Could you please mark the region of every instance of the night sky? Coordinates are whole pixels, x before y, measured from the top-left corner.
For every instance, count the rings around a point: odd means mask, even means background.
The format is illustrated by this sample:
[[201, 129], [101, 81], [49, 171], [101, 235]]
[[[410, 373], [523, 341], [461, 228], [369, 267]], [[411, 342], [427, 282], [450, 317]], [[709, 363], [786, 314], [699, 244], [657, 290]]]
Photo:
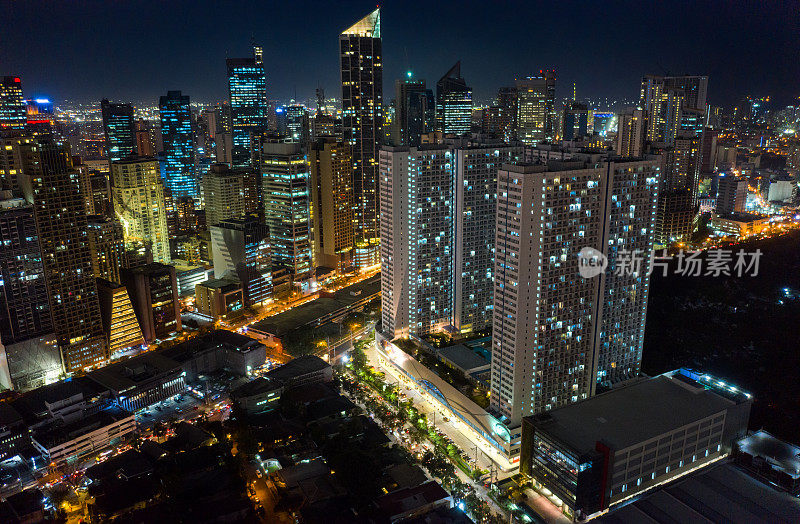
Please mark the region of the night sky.
[[[393, 98], [393, 81], [409, 69], [432, 84], [457, 60], [462, 59], [462, 73], [481, 102], [494, 96], [498, 87], [543, 68], [555, 68], [558, 74], [557, 97], [571, 96], [572, 82], [577, 82], [578, 97], [636, 98], [642, 73], [709, 74], [709, 103], [716, 105], [733, 105], [742, 95], [771, 96], [778, 105], [790, 104], [800, 93], [800, 1], [641, 1], [632, 2], [582, 1], [525, 2], [488, 0], [408, 2], [393, 0], [382, 5], [385, 100]], [[251, 34], [263, 45], [270, 97], [283, 101], [295, 96], [301, 101], [313, 99], [314, 89], [322, 85], [331, 96], [339, 96], [337, 34], [375, 7], [372, 2], [338, 1], [122, 1], [70, 1], [0, 0], [0, 74], [21, 76], [26, 96], [50, 96], [56, 103], [65, 99], [92, 101], [103, 97], [137, 103], [154, 102], [169, 89], [180, 89], [197, 101], [218, 101], [227, 97], [224, 57], [249, 56]]]

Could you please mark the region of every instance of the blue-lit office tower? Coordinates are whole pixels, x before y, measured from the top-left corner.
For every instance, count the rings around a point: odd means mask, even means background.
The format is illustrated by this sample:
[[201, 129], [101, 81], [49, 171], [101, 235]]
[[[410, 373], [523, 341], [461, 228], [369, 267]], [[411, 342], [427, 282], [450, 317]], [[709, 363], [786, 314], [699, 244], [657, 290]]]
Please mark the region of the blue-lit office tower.
[[445, 133], [459, 136], [469, 133], [471, 128], [472, 108], [472, 90], [461, 76], [460, 65], [460, 60], [437, 82], [436, 91], [436, 114], [437, 130]]
[[136, 140], [133, 113], [133, 108], [130, 104], [114, 103], [104, 98], [101, 102], [101, 107], [105, 137], [106, 155], [110, 162], [118, 161], [136, 153]]
[[344, 31], [339, 35], [343, 110], [342, 125], [344, 142], [352, 147], [354, 170], [353, 175], [355, 262], [356, 267], [365, 267], [378, 263], [379, 223], [378, 174], [378, 159], [382, 136], [382, 46], [380, 20], [380, 9], [376, 9]]
[[165, 166], [163, 172], [165, 185], [170, 191], [174, 199], [187, 196], [199, 201], [199, 188], [197, 182], [194, 149], [194, 140], [189, 95], [182, 95], [181, 91], [169, 91], [166, 96], [161, 96], [159, 104], [162, 137], [165, 159]]
[[267, 130], [269, 104], [266, 95], [266, 77], [263, 65], [263, 51], [261, 47], [255, 45], [253, 58], [235, 58], [226, 60], [230, 98], [233, 147], [231, 158], [233, 167], [249, 167], [251, 163], [251, 136]]
[[0, 129], [24, 129], [26, 122], [26, 106], [23, 97], [20, 78], [11, 76], [3, 76], [0, 85]]

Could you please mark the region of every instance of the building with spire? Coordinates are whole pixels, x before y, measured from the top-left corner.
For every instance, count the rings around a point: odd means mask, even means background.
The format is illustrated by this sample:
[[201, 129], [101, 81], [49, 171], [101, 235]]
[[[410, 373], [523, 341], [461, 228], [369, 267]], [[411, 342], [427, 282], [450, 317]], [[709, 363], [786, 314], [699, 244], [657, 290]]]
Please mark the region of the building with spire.
[[344, 142], [351, 147], [353, 158], [354, 233], [355, 245], [354, 261], [357, 267], [367, 267], [378, 263], [379, 223], [378, 176], [378, 163], [379, 151], [382, 140], [382, 118], [383, 104], [382, 87], [383, 77], [380, 9], [378, 8], [341, 33], [339, 37], [342, 90], [343, 128]]

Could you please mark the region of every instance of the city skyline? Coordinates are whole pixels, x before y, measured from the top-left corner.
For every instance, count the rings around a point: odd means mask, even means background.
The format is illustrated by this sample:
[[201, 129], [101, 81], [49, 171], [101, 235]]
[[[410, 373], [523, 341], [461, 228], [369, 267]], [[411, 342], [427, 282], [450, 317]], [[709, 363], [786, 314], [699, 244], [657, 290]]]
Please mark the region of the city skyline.
[[[546, 3], [509, 2], [503, 6], [443, 3], [424, 7], [428, 17], [395, 2], [382, 7], [385, 60], [384, 89], [391, 91], [394, 81], [409, 71], [431, 83], [460, 58], [464, 77], [479, 103], [494, 98], [499, 87], [512, 84], [514, 79], [554, 67], [558, 76], [556, 97], [571, 97], [573, 81], [577, 87], [578, 98], [635, 100], [638, 94], [630, 88], [644, 74], [703, 74], [711, 77], [712, 105], [730, 106], [743, 96], [770, 96], [778, 104], [792, 103], [797, 96], [791, 80], [800, 74], [800, 67], [792, 60], [790, 36], [798, 31], [800, 16], [788, 1], [748, 9], [719, 2], [701, 6], [682, 2], [633, 10], [626, 2], [600, 6], [578, 1], [559, 4], [558, 11]], [[156, 104], [163, 92], [178, 88], [200, 103], [227, 99], [223, 59], [247, 55], [251, 38], [263, 44], [268, 99], [309, 101], [318, 86], [333, 94], [339, 84], [335, 37], [350, 24], [369, 13], [372, 4], [354, 2], [332, 5], [312, 1], [282, 6], [238, 5], [248, 16], [243, 24], [220, 25], [216, 22], [230, 15], [225, 7], [196, 1], [186, 10], [187, 22], [182, 28], [171, 25], [146, 3], [101, 6], [95, 2], [39, 9], [36, 2], [1, 3], [0, 14], [9, 22], [0, 61], [8, 71], [25, 79], [24, 91], [31, 95], [86, 102], [108, 97], [114, 100]], [[298, 37], [296, 24], [275, 24], [273, 20], [287, 20], [294, 16], [306, 30]], [[65, 25], [80, 19], [87, 30], [74, 32]], [[575, 32], [557, 29], [563, 22], [576, 23]], [[536, 14], [535, 19], [517, 16], [522, 8]], [[81, 60], [64, 52], [69, 49], [82, 49]], [[140, 23], [127, 27], [130, 17], [139, 17]], [[52, 31], [37, 31], [44, 21]], [[111, 70], [114, 74], [97, 75], [97, 70]], [[447, 15], [454, 23], [439, 24]], [[741, 66], [752, 74], [740, 75]], [[628, 30], [613, 32], [620, 24]], [[691, 12], [691, 18], [674, 15]], [[175, 51], [158, 54], [159, 48]], [[468, 36], [481, 34], [480, 41]], [[125, 44], [135, 37], [136, 45]], [[100, 38], [106, 45], [94, 45]], [[534, 25], [542, 31], [530, 32]], [[300, 76], [298, 71], [314, 71]]]

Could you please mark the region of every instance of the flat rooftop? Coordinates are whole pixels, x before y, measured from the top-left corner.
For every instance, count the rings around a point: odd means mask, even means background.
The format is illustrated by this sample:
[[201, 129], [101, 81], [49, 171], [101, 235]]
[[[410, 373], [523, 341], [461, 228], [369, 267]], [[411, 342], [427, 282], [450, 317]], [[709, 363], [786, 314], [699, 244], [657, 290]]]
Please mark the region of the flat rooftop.
[[618, 509], [612, 508], [609, 513], [599, 518], [597, 522], [607, 524], [640, 523], [701, 523], [737, 522], [755, 524], [800, 522], [800, 500], [784, 492], [777, 491], [749, 476], [733, 464], [725, 463], [706, 468], [675, 481]]
[[280, 337], [290, 332], [312, 323], [318, 319], [343, 309], [363, 299], [376, 295], [380, 292], [380, 272], [374, 276], [352, 285], [341, 289], [331, 294], [323, 294], [318, 298], [279, 314], [270, 317], [253, 324], [250, 329]]
[[180, 371], [180, 366], [176, 361], [167, 357], [156, 351], [143, 353], [127, 360], [99, 368], [87, 375], [90, 379], [105, 387], [117, 392], [122, 392], [169, 373]]
[[283, 365], [268, 371], [265, 375], [266, 378], [273, 381], [286, 381], [296, 377], [315, 372], [320, 371], [331, 366], [327, 362], [314, 355], [305, 355], [293, 359]]
[[754, 457], [763, 457], [770, 465], [795, 479], [800, 478], [800, 447], [791, 444], [780, 440], [765, 431], [761, 430], [741, 440], [737, 443], [740, 450]]
[[580, 453], [594, 450], [597, 441], [603, 441], [616, 450], [623, 449], [724, 410], [737, 404], [680, 375], [672, 376], [662, 375], [652, 378], [642, 378], [636, 382], [561, 408], [531, 417], [534, 425]]
[[468, 372], [476, 368], [488, 366], [491, 363], [474, 350], [463, 344], [441, 348], [438, 352], [440, 356], [445, 358], [460, 368]]

